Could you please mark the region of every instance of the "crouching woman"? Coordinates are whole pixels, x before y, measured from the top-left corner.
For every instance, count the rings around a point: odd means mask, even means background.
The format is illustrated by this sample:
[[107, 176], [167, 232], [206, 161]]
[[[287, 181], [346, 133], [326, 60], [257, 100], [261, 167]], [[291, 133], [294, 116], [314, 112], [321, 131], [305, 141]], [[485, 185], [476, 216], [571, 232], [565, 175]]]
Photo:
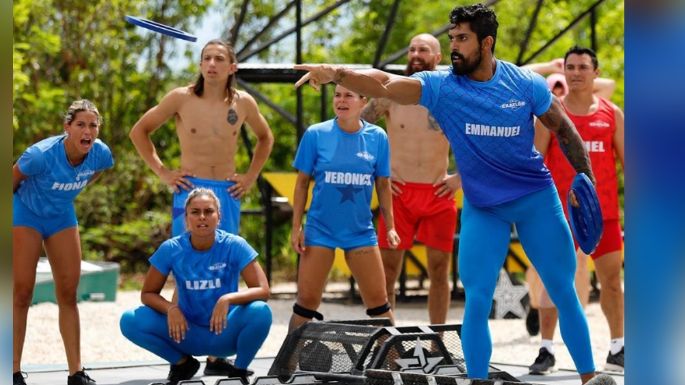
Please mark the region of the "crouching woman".
[[[199, 369], [200, 362], [192, 356], [214, 356], [225, 357], [236, 355], [234, 370], [230, 377], [240, 377], [247, 382], [248, 367], [267, 336], [272, 322], [271, 310], [265, 301], [269, 298], [269, 286], [266, 276], [256, 259], [257, 253], [243, 238], [218, 229], [220, 206], [219, 200], [211, 190], [200, 188], [192, 190], [185, 203], [186, 232], [164, 242], [150, 258], [151, 265], [147, 274], [141, 294], [141, 300], [144, 306], [126, 312], [121, 316], [120, 327], [123, 335], [134, 343], [170, 362], [170, 369], [167, 384], [174, 385], [181, 381], [191, 379]], [[178, 290], [178, 304], [171, 302], [159, 295], [171, 272], [175, 276]], [[241, 276], [247, 288], [238, 291], [238, 285]]]

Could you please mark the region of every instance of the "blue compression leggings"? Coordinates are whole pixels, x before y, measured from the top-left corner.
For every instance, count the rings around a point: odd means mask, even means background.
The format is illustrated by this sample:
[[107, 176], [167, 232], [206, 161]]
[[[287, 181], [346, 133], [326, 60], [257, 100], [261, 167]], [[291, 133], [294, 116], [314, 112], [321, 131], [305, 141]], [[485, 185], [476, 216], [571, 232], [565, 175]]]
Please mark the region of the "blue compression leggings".
[[512, 201], [492, 207], [482, 208], [474, 207], [464, 198], [458, 255], [459, 272], [466, 294], [465, 311], [461, 336], [468, 378], [487, 378], [489, 363], [492, 351], [492, 343], [488, 321], [498, 274], [504, 263], [510, 239], [511, 223], [515, 224], [522, 245], [528, 257], [536, 268], [558, 311], [562, 337], [580, 374], [595, 372], [594, 368], [588, 324], [575, 290], [574, 281], [576, 258], [572, 237], [555, 187], [532, 193]]
[[159, 356], [170, 363], [174, 364], [187, 355], [198, 356], [210, 355], [221, 357], [226, 357], [236, 354], [235, 366], [242, 369], [246, 369], [267, 337], [272, 321], [272, 315], [269, 306], [263, 301], [255, 301], [248, 304], [235, 306], [228, 314], [227, 328], [219, 335], [210, 332], [208, 326], [201, 326], [189, 323], [185, 339], [177, 343], [169, 337], [166, 315], [160, 313], [147, 306], [142, 306], [124, 313], [120, 321], [120, 327], [123, 335], [137, 345]]

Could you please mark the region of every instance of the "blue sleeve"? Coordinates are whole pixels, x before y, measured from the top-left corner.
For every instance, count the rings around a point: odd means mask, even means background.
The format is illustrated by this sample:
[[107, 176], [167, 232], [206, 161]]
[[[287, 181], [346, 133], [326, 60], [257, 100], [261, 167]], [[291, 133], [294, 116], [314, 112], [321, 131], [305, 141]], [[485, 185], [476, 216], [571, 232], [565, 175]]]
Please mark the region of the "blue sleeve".
[[552, 95], [546, 82], [545, 78], [538, 74], [531, 71], [532, 75], [532, 107], [533, 114], [539, 117], [540, 116], [547, 112], [551, 105], [552, 101]]
[[242, 237], [236, 236], [233, 241], [231, 247], [230, 251], [231, 255], [231, 264], [236, 267], [236, 271], [242, 271], [250, 263], [255, 260], [258, 254], [256, 250]]
[[18, 160], [17, 164], [21, 173], [27, 176], [37, 175], [43, 172], [46, 168], [46, 163], [44, 153], [35, 145], [28, 148], [21, 156]]
[[151, 265], [154, 267], [164, 275], [168, 275], [171, 271], [172, 267], [172, 260], [173, 262], [172, 254], [173, 246], [169, 239], [168, 241], [163, 242], [150, 258], [149, 260]]
[[434, 76], [438, 74], [434, 71], [422, 71], [414, 74], [410, 77], [417, 79], [421, 82], [422, 89], [419, 104], [432, 111], [438, 99], [439, 87], [442, 77]]
[[377, 156], [376, 169], [376, 177], [390, 177], [390, 157], [388, 139], [386, 133], [379, 129], [379, 143]]
[[102, 170], [111, 168], [114, 164], [114, 160], [110, 149], [104, 142], [97, 140], [101, 145], [98, 168], [98, 170]]
[[314, 170], [315, 165], [317, 148], [316, 137], [316, 132], [310, 129], [308, 129], [304, 134], [299, 145], [295, 158], [292, 165], [298, 170], [311, 176]]

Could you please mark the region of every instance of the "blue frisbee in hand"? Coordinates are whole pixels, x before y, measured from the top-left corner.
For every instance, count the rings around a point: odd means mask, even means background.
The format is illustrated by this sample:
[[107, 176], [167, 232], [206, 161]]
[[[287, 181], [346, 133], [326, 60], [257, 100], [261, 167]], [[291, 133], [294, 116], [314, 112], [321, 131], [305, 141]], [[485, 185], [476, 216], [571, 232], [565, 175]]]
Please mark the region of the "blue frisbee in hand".
[[197, 37], [179, 29], [160, 23], [143, 18], [134, 16], [126, 15], [125, 20], [137, 26], [178, 39], [194, 42], [197, 41]]
[[583, 173], [578, 173], [572, 182], [571, 189], [574, 193], [579, 204], [579, 207], [575, 207], [571, 204], [570, 191], [567, 200], [567, 206], [570, 219], [571, 228], [576, 239], [582, 251], [587, 254], [591, 254], [595, 249], [603, 233], [603, 222], [601, 210], [597, 194], [593, 184], [587, 176]]

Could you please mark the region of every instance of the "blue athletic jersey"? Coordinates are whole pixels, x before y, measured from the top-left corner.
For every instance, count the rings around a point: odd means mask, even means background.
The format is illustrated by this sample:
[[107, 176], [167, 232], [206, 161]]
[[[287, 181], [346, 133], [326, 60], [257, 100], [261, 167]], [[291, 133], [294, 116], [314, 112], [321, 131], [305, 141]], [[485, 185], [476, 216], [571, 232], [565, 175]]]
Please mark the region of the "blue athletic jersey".
[[347, 133], [338, 126], [337, 118], [310, 126], [302, 137], [293, 165], [298, 170], [312, 177], [315, 183], [312, 195], [312, 202], [307, 216], [306, 227], [311, 226], [326, 234], [336, 234], [336, 238], [354, 243], [356, 237], [374, 230], [370, 205], [376, 177], [390, 177], [389, 149], [387, 136], [384, 130], [377, 126], [364, 121], [361, 129], [354, 133]]
[[243, 269], [257, 257], [257, 253], [242, 237], [217, 229], [214, 243], [209, 250], [200, 251], [193, 248], [190, 241], [190, 231], [164, 241], [150, 258], [150, 264], [166, 276], [172, 271], [177, 284], [178, 304], [187, 320], [193, 323], [205, 326], [209, 325], [212, 313], [217, 301], [222, 295], [238, 291], [240, 275]]
[[420, 103], [428, 109], [442, 128], [451, 145], [462, 180], [464, 194], [472, 205], [480, 207], [494, 206], [543, 189], [553, 184], [550, 173], [543, 163], [543, 157], [534, 149], [534, 115], [540, 116], [548, 110], [552, 101], [552, 96], [543, 77], [528, 70], [498, 59], [494, 76], [486, 82], [474, 81], [463, 75], [457, 76], [448, 71], [436, 71], [422, 72], [411, 75], [422, 82], [422, 91]]
[[110, 149], [102, 140], [96, 139], [84, 160], [80, 165], [72, 166], [67, 159], [64, 143], [65, 135], [60, 135], [45, 139], [30, 146], [21, 156], [17, 162], [20, 172], [28, 177], [20, 185], [16, 194], [27, 207], [37, 215], [42, 216], [52, 216], [64, 213], [95, 173], [112, 167], [114, 163]]

